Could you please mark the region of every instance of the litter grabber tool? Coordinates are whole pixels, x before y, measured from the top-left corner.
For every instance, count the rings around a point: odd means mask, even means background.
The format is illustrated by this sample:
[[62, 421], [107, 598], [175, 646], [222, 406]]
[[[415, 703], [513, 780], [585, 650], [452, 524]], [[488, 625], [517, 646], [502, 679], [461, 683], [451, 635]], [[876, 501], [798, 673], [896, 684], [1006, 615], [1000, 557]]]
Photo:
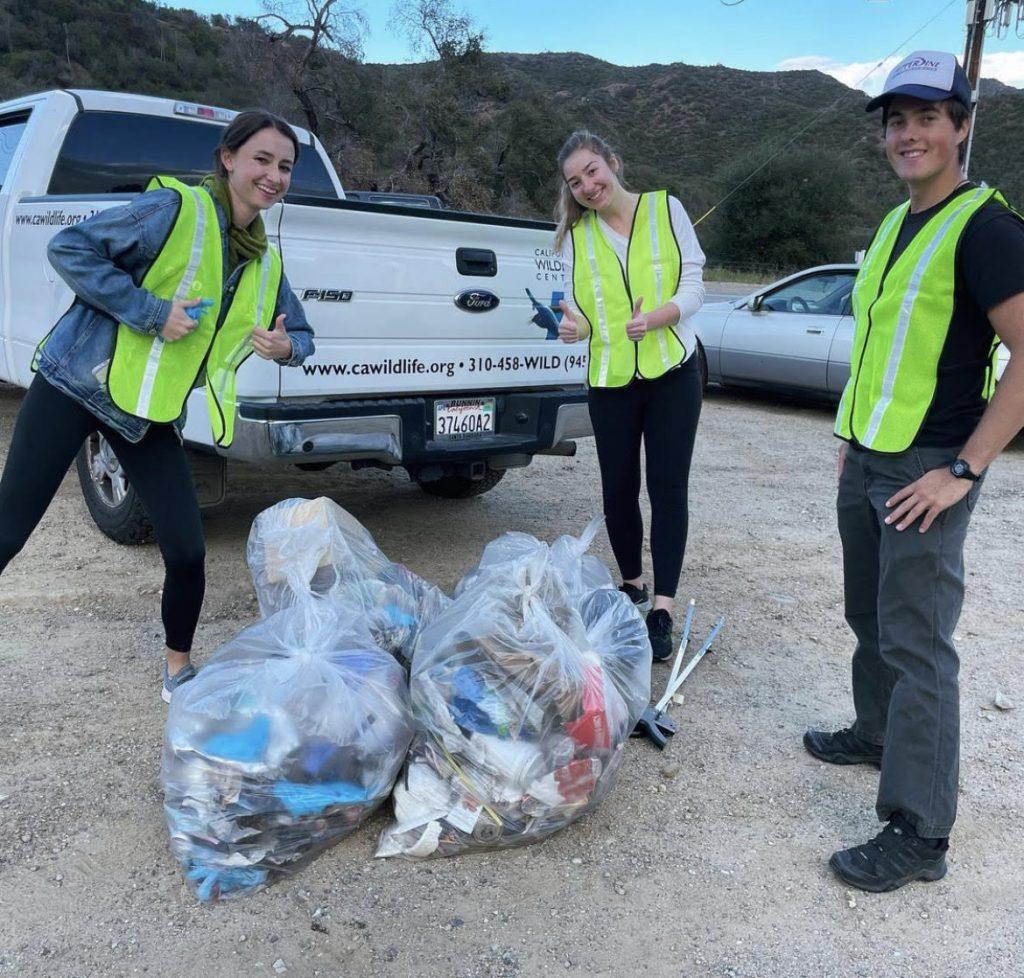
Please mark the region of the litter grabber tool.
[[695, 610], [695, 599], [691, 598], [688, 605], [679, 648], [673, 662], [671, 673], [666, 688], [673, 685], [678, 675], [688, 644], [689, 635]]
[[[664, 749], [669, 737], [673, 736], [677, 728], [659, 703], [657, 706], [649, 704], [632, 732], [632, 736], [646, 736], [660, 749]], [[680, 667], [686, 651], [695, 608], [695, 600], [691, 599], [688, 606], [681, 639], [673, 664], [667, 687], [672, 687], [679, 673]]]
[[702, 645], [682, 671], [677, 670], [685, 651], [689, 634], [689, 626], [692, 620], [692, 603], [688, 612], [684, 632], [669, 681], [662, 697], [658, 702], [647, 707], [631, 734], [637, 737], [646, 737], [660, 749], [664, 749], [669, 738], [675, 734], [677, 728], [674, 722], [668, 715], [667, 708], [672, 698], [678, 691], [701, 659], [711, 650], [714, 641], [725, 622], [724, 616], [719, 619]]

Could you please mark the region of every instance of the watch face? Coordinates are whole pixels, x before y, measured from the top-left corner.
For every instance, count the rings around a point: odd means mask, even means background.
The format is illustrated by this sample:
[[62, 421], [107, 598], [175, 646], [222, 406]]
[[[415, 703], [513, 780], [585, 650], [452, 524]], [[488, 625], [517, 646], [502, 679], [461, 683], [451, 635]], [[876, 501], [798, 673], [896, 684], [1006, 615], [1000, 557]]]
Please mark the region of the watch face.
[[957, 477], [963, 477], [968, 470], [967, 464], [962, 460], [955, 460], [952, 465], [952, 473]]

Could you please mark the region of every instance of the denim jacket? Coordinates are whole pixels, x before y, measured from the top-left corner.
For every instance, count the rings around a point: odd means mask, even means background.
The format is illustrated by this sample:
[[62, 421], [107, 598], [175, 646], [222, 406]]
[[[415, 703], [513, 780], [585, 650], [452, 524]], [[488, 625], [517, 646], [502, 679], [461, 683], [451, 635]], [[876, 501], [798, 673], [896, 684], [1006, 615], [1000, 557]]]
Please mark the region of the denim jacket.
[[[158, 335], [171, 310], [172, 302], [158, 298], [140, 285], [169, 235], [179, 211], [180, 197], [174, 190], [158, 189], [144, 193], [126, 205], [110, 208], [77, 225], [63, 229], [52, 239], [47, 252], [52, 265], [76, 295], [76, 300], [47, 337], [37, 359], [37, 369], [48, 381], [133, 443], [142, 440], [151, 422], [125, 413], [113, 403], [105, 383], [119, 322], [143, 334]], [[286, 314], [285, 326], [292, 343], [292, 356], [282, 366], [298, 366], [314, 352], [313, 332], [298, 300], [283, 275], [274, 315]], [[221, 318], [226, 315], [228, 294], [240, 277], [245, 264], [239, 266], [225, 279]], [[228, 268], [226, 216], [217, 205], [223, 248], [224, 269]], [[180, 433], [185, 421], [185, 411], [174, 423]]]

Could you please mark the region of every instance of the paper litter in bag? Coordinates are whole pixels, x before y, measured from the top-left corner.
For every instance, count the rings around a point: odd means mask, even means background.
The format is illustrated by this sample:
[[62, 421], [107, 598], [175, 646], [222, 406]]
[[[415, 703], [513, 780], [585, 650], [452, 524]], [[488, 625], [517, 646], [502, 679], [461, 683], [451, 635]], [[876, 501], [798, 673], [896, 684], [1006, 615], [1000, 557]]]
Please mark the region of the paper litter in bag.
[[628, 599], [614, 588], [609, 571], [586, 551], [600, 523], [595, 520], [580, 539], [565, 536], [550, 546], [524, 534], [507, 534], [487, 546], [478, 566], [460, 582], [454, 602], [421, 634], [412, 665], [410, 685], [416, 735], [394, 793], [394, 822], [382, 834], [376, 855], [419, 858], [526, 844], [546, 837], [596, 807], [612, 788], [630, 732], [649, 701], [651, 652], [644, 619]]
[[314, 597], [286, 608], [242, 632], [213, 656], [196, 678], [175, 691], [168, 716], [161, 773], [172, 850], [197, 896], [204, 902], [246, 895], [292, 870], [357, 827], [390, 792], [412, 736], [405, 672], [394, 657], [375, 646], [368, 633], [338, 606]]

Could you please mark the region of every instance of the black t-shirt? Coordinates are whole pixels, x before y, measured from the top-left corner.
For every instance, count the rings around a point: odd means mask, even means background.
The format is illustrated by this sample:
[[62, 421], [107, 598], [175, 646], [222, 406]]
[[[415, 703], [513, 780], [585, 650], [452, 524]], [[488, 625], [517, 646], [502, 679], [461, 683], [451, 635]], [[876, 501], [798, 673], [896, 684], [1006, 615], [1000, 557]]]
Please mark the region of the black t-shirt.
[[[913, 445], [935, 447], [960, 447], [967, 441], [985, 410], [984, 392], [990, 355], [995, 334], [987, 315], [988, 311], [1014, 295], [1024, 292], [1024, 220], [994, 199], [984, 205], [970, 220], [959, 241], [955, 266], [954, 310], [948, 334], [938, 365], [938, 381], [933, 401]], [[968, 183], [958, 188], [943, 201], [924, 211], [906, 215], [889, 263], [889, 268], [924, 225], [953, 198], [977, 187]]]

